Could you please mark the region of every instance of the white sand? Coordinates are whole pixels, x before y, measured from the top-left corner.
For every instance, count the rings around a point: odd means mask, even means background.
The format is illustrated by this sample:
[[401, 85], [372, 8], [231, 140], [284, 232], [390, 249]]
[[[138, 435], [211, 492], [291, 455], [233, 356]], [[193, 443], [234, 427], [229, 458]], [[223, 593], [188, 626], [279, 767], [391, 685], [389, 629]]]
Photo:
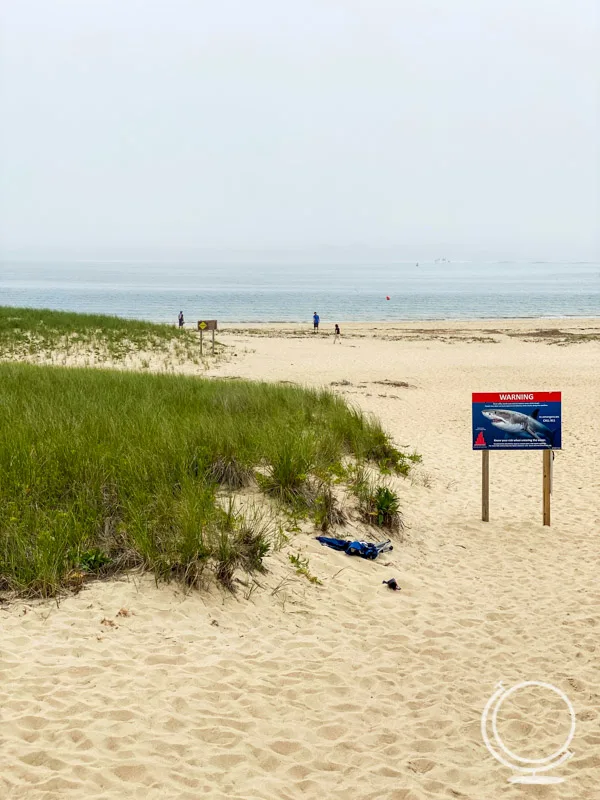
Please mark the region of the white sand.
[[[0, 797], [33, 800], [64, 798], [323, 798], [407, 800], [522, 798], [577, 800], [600, 798], [599, 541], [600, 426], [595, 412], [600, 392], [600, 341], [563, 347], [481, 332], [483, 328], [519, 331], [544, 327], [582, 332], [600, 329], [598, 321], [550, 321], [344, 326], [341, 346], [324, 336], [295, 338], [268, 327], [262, 336], [220, 333], [219, 338], [238, 353], [215, 369], [213, 374], [324, 385], [345, 380], [353, 385], [334, 388], [381, 418], [399, 445], [415, 448], [425, 457], [412, 480], [397, 480], [410, 529], [406, 541], [372, 564], [321, 547], [309, 535], [297, 534], [287, 549], [268, 560], [271, 568], [249, 600], [218, 591], [184, 597], [175, 587], [155, 587], [151, 578], [94, 585], [60, 604], [23, 602], [0, 607]], [[525, 680], [549, 681], [568, 693], [578, 715], [572, 760], [556, 772], [568, 780], [559, 786], [523, 787], [508, 785], [509, 770], [496, 763], [482, 744], [479, 715], [499, 679], [509, 685]], [[480, 456], [470, 450], [471, 391], [562, 390], [564, 410], [563, 451], [556, 455], [551, 529], [541, 526], [541, 453], [492, 453], [491, 523], [480, 522]], [[566, 718], [553, 704], [510, 706], [501, 728], [508, 746], [535, 759], [560, 745]], [[311, 569], [324, 583], [319, 587], [294, 574], [286, 554], [299, 551], [309, 556]], [[414, 330], [442, 328], [466, 339], [491, 335], [497, 343], [438, 339]], [[395, 576], [403, 591], [392, 593], [380, 581]], [[398, 388], [375, 381], [407, 381], [413, 388]]]

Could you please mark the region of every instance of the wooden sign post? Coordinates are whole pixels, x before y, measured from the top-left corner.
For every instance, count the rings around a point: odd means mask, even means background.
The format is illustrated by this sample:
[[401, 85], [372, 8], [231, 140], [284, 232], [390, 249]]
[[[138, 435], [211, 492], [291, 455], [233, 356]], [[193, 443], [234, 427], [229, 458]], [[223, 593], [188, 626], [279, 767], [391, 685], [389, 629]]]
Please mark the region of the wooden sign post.
[[551, 503], [552, 463], [553, 454], [551, 450], [543, 450], [543, 526], [551, 526]]
[[482, 450], [482, 521], [489, 521], [489, 450]]
[[203, 333], [206, 329], [212, 331], [212, 355], [216, 354], [215, 353], [215, 331], [217, 328], [217, 320], [199, 320], [197, 324], [198, 329], [200, 332], [200, 354], [202, 357], [203, 351]]

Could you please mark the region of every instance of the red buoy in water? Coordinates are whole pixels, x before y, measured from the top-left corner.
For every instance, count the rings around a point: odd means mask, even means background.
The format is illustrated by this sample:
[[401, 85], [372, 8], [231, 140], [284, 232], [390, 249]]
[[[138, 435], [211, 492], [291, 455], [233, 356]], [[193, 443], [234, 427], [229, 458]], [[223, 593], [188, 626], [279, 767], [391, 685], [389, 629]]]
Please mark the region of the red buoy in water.
[[390, 300], [390, 296], [386, 296], [386, 300], [390, 301], [388, 300]]

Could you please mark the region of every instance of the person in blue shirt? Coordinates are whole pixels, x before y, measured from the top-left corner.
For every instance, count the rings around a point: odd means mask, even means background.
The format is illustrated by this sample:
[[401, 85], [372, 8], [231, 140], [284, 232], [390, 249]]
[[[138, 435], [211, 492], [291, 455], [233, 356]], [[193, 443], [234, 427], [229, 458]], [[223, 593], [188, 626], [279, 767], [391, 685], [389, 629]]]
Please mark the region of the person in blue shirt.
[[313, 315], [313, 319], [314, 333], [317, 333], [318, 331], [319, 326], [320, 318], [316, 311], [315, 311]]

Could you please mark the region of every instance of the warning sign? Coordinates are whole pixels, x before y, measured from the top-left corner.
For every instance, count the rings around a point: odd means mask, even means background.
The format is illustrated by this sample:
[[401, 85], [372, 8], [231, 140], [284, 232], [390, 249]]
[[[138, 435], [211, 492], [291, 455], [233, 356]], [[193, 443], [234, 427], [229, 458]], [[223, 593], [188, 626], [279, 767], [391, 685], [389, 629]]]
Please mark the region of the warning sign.
[[474, 393], [472, 397], [472, 435], [473, 449], [561, 449], [561, 392], [513, 392], [511, 393]]

